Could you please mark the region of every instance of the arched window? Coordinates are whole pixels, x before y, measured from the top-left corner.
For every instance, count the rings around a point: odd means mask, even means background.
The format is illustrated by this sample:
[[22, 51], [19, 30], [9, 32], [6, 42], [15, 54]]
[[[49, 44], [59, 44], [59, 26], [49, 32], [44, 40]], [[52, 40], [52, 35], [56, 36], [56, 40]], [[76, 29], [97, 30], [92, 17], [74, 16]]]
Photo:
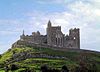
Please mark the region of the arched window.
[[56, 39], [56, 45], [57, 43], [57, 37]]
[[75, 41], [76, 37], [74, 37], [74, 39]]
[[69, 44], [68, 47], [72, 47], [72, 44]]

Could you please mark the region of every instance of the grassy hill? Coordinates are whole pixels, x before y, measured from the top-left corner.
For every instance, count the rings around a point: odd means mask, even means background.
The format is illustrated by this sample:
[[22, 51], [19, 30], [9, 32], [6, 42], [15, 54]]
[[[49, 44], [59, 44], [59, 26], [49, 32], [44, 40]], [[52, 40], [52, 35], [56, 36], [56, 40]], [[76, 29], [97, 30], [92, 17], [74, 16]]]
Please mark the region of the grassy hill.
[[[39, 48], [25, 47], [23, 48], [14, 48], [10, 49], [6, 52], [0, 56], [0, 72], [5, 72], [4, 69], [4, 67], [8, 66], [10, 68], [13, 66], [11, 65], [16, 65], [18, 68], [15, 70], [13, 72], [21, 72], [25, 70], [25, 69], [29, 69], [33, 70], [37, 72], [40, 72], [40, 69], [42, 65], [45, 65], [50, 66], [48, 67], [52, 69], [53, 68], [60, 70], [63, 65], [66, 65], [70, 71], [70, 72], [74, 72], [75, 68], [83, 64], [88, 68], [86, 69], [91, 69], [91, 70], [95, 68], [98, 71], [96, 72], [100, 72], [100, 54], [99, 52], [95, 52], [82, 50], [71, 50], [63, 51], [55, 50], [48, 48]], [[13, 71], [9, 70], [9, 72], [11, 72]], [[95, 64], [95, 67], [92, 66]]]

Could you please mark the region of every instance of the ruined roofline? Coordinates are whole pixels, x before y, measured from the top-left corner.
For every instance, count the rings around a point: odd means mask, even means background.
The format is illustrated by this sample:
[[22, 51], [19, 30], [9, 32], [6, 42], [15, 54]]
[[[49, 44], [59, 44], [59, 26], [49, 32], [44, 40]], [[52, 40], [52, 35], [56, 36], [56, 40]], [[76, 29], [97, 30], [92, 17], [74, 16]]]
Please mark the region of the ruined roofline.
[[70, 28], [72, 29], [68, 29], [71, 30], [81, 30], [78, 28]]
[[[32, 34], [31, 35], [25, 35], [25, 31], [23, 30], [23, 33], [22, 33], [23, 36], [30, 36], [33, 35], [33, 33], [36, 34], [39, 33], [40, 35], [43, 35], [38, 30], [36, 32], [32, 32]], [[51, 20], [48, 21], [48, 24], [51, 24], [51, 28], [59, 28], [62, 29], [61, 26], [58, 25], [58, 26], [52, 26]], [[80, 30], [79, 28], [71, 28], [69, 29], [70, 32], [71, 30]], [[65, 34], [65, 35], [68, 35], [68, 34]], [[47, 28], [49, 27], [47, 26]], [[61, 31], [63, 31], [61, 30]], [[64, 34], [64, 33], [62, 32]]]
[[66, 34], [62, 32], [61, 27], [62, 26], [52, 26], [51, 22], [49, 20], [47, 27], [47, 34], [46, 35], [40, 34], [40, 32], [39, 31], [35, 32], [32, 32], [32, 35], [24, 35], [24, 30], [23, 33], [20, 37], [21, 42], [22, 41], [25, 41], [31, 43], [44, 44], [52, 46], [56, 46], [59, 47], [57, 46], [68, 48], [73, 48], [80, 49], [80, 33], [79, 28], [73, 28], [69, 29], [69, 33], [67, 34], [66, 32]]

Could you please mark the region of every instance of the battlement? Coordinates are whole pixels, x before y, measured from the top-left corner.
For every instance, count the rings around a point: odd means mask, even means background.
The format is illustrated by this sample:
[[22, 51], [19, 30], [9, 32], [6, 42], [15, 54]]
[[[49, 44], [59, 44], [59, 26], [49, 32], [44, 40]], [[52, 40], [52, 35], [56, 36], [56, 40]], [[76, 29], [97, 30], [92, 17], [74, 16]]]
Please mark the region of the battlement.
[[71, 29], [69, 30], [69, 34], [66, 34], [66, 37], [65, 34], [63, 34], [61, 30], [61, 26], [52, 26], [52, 24], [50, 20], [47, 25], [47, 34], [45, 35], [41, 35], [39, 31], [35, 32], [32, 32], [32, 35], [25, 35], [23, 30], [23, 34], [20, 36], [20, 40], [17, 41], [19, 42], [14, 43], [13, 46], [14, 47], [21, 45], [21, 46], [28, 45], [32, 45], [30, 44], [35, 45], [35, 44], [41, 46], [45, 45], [46, 48], [46, 46], [49, 47], [66, 48], [68, 48], [72, 49], [70, 48], [76, 49], [80, 49], [80, 29], [78, 28]]

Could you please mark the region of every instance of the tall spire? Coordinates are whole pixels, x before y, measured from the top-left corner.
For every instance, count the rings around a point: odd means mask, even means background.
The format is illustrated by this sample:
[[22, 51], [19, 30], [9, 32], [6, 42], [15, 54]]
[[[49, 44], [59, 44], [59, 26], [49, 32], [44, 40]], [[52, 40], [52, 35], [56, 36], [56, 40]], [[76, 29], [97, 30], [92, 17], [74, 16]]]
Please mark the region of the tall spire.
[[23, 32], [23, 37], [25, 34], [24, 33], [24, 29]]
[[48, 27], [52, 27], [50, 26], [52, 25], [50, 19], [48, 22]]

